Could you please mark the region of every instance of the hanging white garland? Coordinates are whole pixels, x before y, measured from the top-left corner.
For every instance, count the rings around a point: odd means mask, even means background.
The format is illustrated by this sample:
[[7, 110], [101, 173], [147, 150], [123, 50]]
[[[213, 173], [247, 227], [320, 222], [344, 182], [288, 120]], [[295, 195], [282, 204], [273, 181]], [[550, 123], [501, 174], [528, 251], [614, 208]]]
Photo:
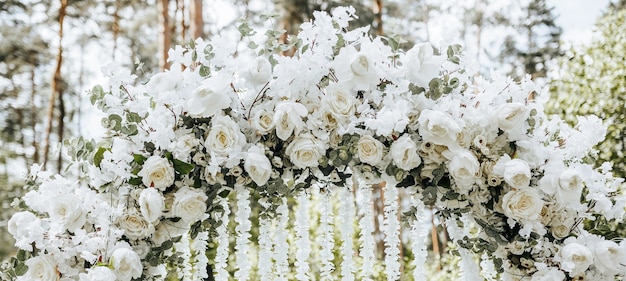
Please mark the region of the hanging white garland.
[[251, 236], [250, 232], [252, 224], [249, 218], [251, 213], [249, 198], [249, 190], [243, 186], [237, 185], [235, 188], [237, 203], [237, 210], [235, 214], [235, 221], [237, 225], [235, 228], [236, 236], [235, 253], [236, 265], [237, 269], [234, 275], [237, 280], [248, 280], [250, 276], [250, 272], [252, 264], [249, 259], [249, 239]]
[[497, 277], [497, 272], [495, 268], [495, 265], [492, 259], [490, 259], [488, 255], [484, 252], [481, 256], [480, 266], [481, 270], [481, 276], [485, 278], [486, 280], [491, 281], [495, 281]]
[[372, 187], [361, 180], [359, 180], [357, 204], [359, 207], [358, 209], [360, 234], [359, 239], [360, 246], [359, 255], [362, 259], [362, 264], [360, 272], [360, 279], [366, 281], [371, 281], [374, 272], [375, 250], [375, 243], [373, 235], [374, 229], [372, 198]]
[[400, 269], [401, 265], [399, 261], [400, 249], [399, 250], [400, 242], [400, 225], [398, 217], [399, 204], [398, 203], [398, 191], [395, 180], [389, 176], [382, 178], [386, 181], [384, 203], [384, 212], [385, 216], [383, 224], [385, 250], [385, 257], [384, 261], [387, 280], [398, 280], [400, 277]]
[[270, 257], [272, 256], [273, 239], [272, 234], [272, 225], [271, 220], [264, 216], [259, 217], [259, 233], [258, 242], [259, 246], [258, 259], [258, 275], [260, 280], [270, 280], [273, 278], [272, 271], [273, 265], [273, 261]]
[[288, 233], [287, 229], [289, 217], [289, 210], [285, 198], [283, 198], [281, 204], [276, 211], [276, 225], [274, 229], [274, 247], [273, 258], [275, 262], [275, 275], [274, 280], [279, 281], [288, 281], [289, 266], [289, 262], [288, 258], [289, 254]]
[[206, 280], [208, 277], [207, 266], [209, 261], [206, 255], [206, 250], [208, 247], [208, 231], [203, 231], [198, 233], [197, 237], [190, 243], [191, 248], [194, 253], [195, 262], [193, 266], [192, 275], [192, 280]]
[[422, 201], [415, 195], [411, 197], [411, 204], [416, 210], [414, 219], [411, 224], [411, 249], [414, 257], [412, 264], [414, 268], [413, 277], [415, 281], [426, 281], [426, 270], [425, 265], [428, 253], [427, 250], [427, 245], [428, 235], [431, 225], [431, 220], [430, 222], [431, 215], [430, 211], [426, 209]]
[[[481, 281], [484, 279], [480, 275], [480, 270], [477, 265], [473, 260], [471, 252], [464, 248], [458, 246], [458, 252], [461, 259], [459, 264], [461, 277], [462, 280], [473, 281]], [[464, 235], [463, 232], [456, 223], [457, 219], [452, 218], [452, 219], [447, 221], [446, 226], [451, 239], [455, 241], [461, 241]]]
[[309, 215], [308, 213], [310, 196], [308, 195], [306, 191], [302, 191], [297, 197], [298, 203], [298, 208], [295, 214], [294, 230], [296, 235], [295, 241], [296, 251], [295, 257], [296, 259], [295, 263], [296, 279], [300, 281], [308, 281], [310, 268], [308, 261], [311, 249], [309, 234]]
[[334, 280], [332, 273], [335, 269], [333, 261], [334, 256], [333, 253], [334, 241], [332, 220], [333, 222], [333, 209], [331, 204], [329, 191], [326, 191], [321, 194], [321, 201], [319, 206], [320, 218], [319, 228], [320, 232], [318, 235], [320, 248], [320, 262], [321, 266], [320, 273], [320, 280]]
[[339, 214], [341, 222], [340, 227], [340, 231], [342, 243], [341, 246], [341, 254], [343, 258], [340, 271], [342, 277], [342, 281], [354, 281], [354, 273], [356, 270], [353, 258], [354, 254], [353, 243], [353, 238], [352, 238], [354, 231], [353, 223], [354, 223], [355, 210], [353, 196], [351, 190], [351, 183], [347, 182], [346, 184], [346, 188], [341, 189], [340, 198]]
[[215, 280], [218, 281], [227, 281], [229, 276], [227, 269], [226, 271], [229, 253], [229, 238], [228, 227], [230, 211], [228, 199], [226, 198], [219, 197], [219, 203], [224, 210], [221, 219], [222, 224], [217, 228], [217, 235], [218, 233], [217, 242], [218, 246], [216, 251], [215, 264], [215, 269], [216, 273]]

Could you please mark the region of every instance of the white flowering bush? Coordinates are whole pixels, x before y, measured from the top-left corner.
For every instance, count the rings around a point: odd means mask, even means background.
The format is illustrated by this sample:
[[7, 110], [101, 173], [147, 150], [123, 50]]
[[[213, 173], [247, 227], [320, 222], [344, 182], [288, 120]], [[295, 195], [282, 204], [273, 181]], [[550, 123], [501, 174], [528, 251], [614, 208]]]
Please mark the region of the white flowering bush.
[[[108, 144], [97, 146], [92, 142], [76, 141], [72, 155], [85, 170], [86, 183], [33, 169], [30, 180], [33, 189], [23, 199], [24, 210], [14, 215], [7, 226], [21, 251], [4, 269], [5, 278], [21, 280], [156, 280], [203, 280], [213, 273], [216, 280], [249, 280], [253, 271], [264, 278], [309, 280], [318, 278], [310, 274], [312, 251], [321, 280], [333, 280], [334, 219], [328, 196], [333, 192], [345, 198], [339, 206], [342, 263], [336, 271], [344, 280], [373, 279], [374, 247], [370, 184], [385, 182], [383, 233], [385, 247], [384, 274], [389, 281], [400, 278], [400, 188], [408, 190], [410, 207], [403, 215], [410, 223], [413, 279], [424, 281], [429, 208], [433, 208], [458, 247], [460, 273], [463, 279], [605, 280], [626, 274], [626, 242], [588, 234], [581, 221], [599, 216], [622, 220], [626, 201], [616, 190], [622, 180], [612, 177], [609, 164], [596, 168], [583, 162], [592, 145], [603, 139], [600, 120], [586, 116], [575, 129], [556, 119], [547, 119], [542, 108], [547, 94], [528, 79], [518, 83], [500, 76], [487, 80], [465, 71], [459, 45], [436, 50], [428, 44], [419, 44], [404, 52], [393, 39], [369, 36], [366, 29], [347, 30], [355, 9], [338, 7], [332, 14], [315, 13], [315, 20], [304, 24], [291, 46], [277, 45], [274, 31], [261, 36], [242, 23], [240, 29], [247, 48], [217, 38], [207, 41], [199, 39], [170, 51], [171, 70], [154, 75], [147, 83], [136, 84], [130, 72], [112, 68], [104, 70], [109, 77], [108, 85], [94, 87], [91, 93], [92, 103], [108, 115], [102, 122], [109, 132]], [[309, 231], [307, 201], [312, 194], [321, 197], [319, 222]], [[260, 219], [258, 241], [251, 241], [251, 206], [259, 203], [265, 211]], [[296, 198], [295, 237], [289, 239], [287, 198]], [[282, 56], [279, 52], [293, 46], [295, 56]], [[216, 247], [216, 255], [209, 262], [207, 247]], [[251, 251], [251, 242], [259, 242], [258, 253]], [[295, 262], [286, 254], [296, 247]], [[228, 224], [235, 224], [234, 233], [228, 233]]]

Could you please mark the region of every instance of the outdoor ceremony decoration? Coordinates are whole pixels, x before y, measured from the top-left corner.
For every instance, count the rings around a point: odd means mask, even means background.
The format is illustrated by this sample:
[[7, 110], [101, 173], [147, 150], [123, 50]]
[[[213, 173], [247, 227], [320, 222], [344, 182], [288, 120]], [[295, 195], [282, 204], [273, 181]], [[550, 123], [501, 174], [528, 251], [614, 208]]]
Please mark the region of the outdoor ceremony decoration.
[[[436, 50], [429, 44], [417, 44], [405, 53], [394, 38], [370, 37], [367, 28], [348, 30], [355, 9], [338, 7], [330, 14], [315, 12], [315, 20], [302, 24], [300, 34], [287, 45], [278, 42], [278, 32], [257, 33], [242, 22], [240, 43], [214, 36], [210, 41], [199, 39], [170, 51], [171, 70], [154, 75], [147, 83], [136, 83], [133, 75], [114, 66], [104, 69], [109, 84], [92, 88], [91, 102], [107, 115], [102, 122], [110, 136], [102, 146], [81, 139], [70, 142], [70, 154], [85, 173], [82, 181], [33, 168], [29, 180], [29, 191], [20, 203], [24, 210], [13, 215], [7, 226], [20, 250], [3, 272], [10, 280], [203, 280], [213, 273], [216, 280], [250, 280], [255, 273], [270, 279], [373, 280], [374, 247], [370, 184], [384, 183], [384, 277], [389, 280], [400, 279], [400, 215], [409, 219], [415, 270], [411, 275], [417, 280], [426, 280], [424, 267], [431, 207], [458, 246], [462, 279], [545, 280], [608, 280], [626, 274], [626, 242], [593, 235], [584, 230], [582, 220], [599, 217], [623, 218], [626, 199], [617, 190], [623, 179], [613, 178], [608, 163], [597, 169], [587, 164], [587, 156], [605, 134], [605, 128], [596, 117], [580, 118], [575, 129], [542, 113], [547, 94], [528, 79], [518, 82], [496, 75], [487, 80], [468, 72], [459, 45], [449, 45]], [[329, 195], [342, 194], [340, 206], [340, 242], [332, 236], [335, 220]], [[312, 196], [321, 197], [316, 207], [321, 211], [318, 228], [309, 230], [308, 199]], [[295, 235], [290, 239], [287, 198], [296, 198]], [[252, 237], [251, 204], [262, 206], [257, 239]], [[335, 242], [342, 245], [336, 252], [345, 256], [337, 269], [332, 262]], [[312, 277], [310, 259], [315, 251], [321, 277]], [[410, 194], [410, 209], [404, 213], [399, 203], [402, 194]], [[217, 249], [213, 262], [207, 257], [208, 246]], [[290, 269], [289, 252], [294, 248], [294, 269]], [[293, 57], [279, 54], [294, 47]], [[259, 253], [252, 252], [251, 244], [259, 242]], [[235, 225], [234, 232], [229, 232], [228, 224]]]

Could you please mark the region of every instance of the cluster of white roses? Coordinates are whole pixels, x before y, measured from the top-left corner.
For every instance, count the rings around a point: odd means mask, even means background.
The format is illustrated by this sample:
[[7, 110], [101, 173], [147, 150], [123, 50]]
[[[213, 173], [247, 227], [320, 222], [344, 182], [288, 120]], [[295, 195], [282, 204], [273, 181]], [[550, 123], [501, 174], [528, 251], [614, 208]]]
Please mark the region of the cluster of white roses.
[[[495, 267], [503, 279], [530, 275], [536, 280], [562, 280], [566, 278], [606, 279], [626, 273], [626, 242], [619, 243], [589, 234], [580, 222], [599, 214], [609, 219], [622, 219], [626, 200], [614, 196], [621, 181], [611, 177], [609, 166], [596, 170], [582, 161], [591, 148], [576, 145], [600, 140], [602, 136], [587, 136], [583, 127], [571, 128], [558, 121], [545, 118], [542, 105], [547, 95], [529, 80], [517, 83], [501, 76], [487, 81], [464, 72], [455, 46], [440, 54], [429, 44], [418, 44], [405, 53], [383, 43], [383, 38], [371, 38], [365, 28], [346, 32], [353, 8], [336, 8], [332, 15], [316, 13], [314, 22], [302, 24], [296, 56], [282, 56], [257, 46], [252, 54], [218, 39], [211, 41], [196, 40], [190, 48], [172, 50], [173, 69], [156, 75], [146, 84], [133, 85], [133, 76], [119, 71], [110, 77], [109, 92], [93, 91], [111, 120], [138, 127], [138, 133], [126, 133], [116, 128], [109, 145], [96, 151], [87, 186], [73, 185], [59, 177], [39, 174], [39, 186], [24, 198], [29, 210], [16, 214], [9, 223], [9, 229], [28, 258], [15, 262], [15, 269], [22, 264], [28, 267], [20, 279], [71, 280], [128, 280], [187, 276], [174, 254], [182, 251], [188, 259], [194, 259], [181, 239], [194, 239], [199, 231], [215, 232], [212, 223], [220, 218], [216, 195], [246, 187], [272, 204], [300, 189], [332, 184], [342, 186], [351, 175], [373, 184], [385, 178], [388, 186], [412, 187], [426, 205], [437, 208], [443, 219], [477, 226], [480, 231], [463, 233], [460, 245], [503, 264]], [[258, 46], [264, 46], [263, 38], [249, 37]], [[603, 125], [592, 117], [584, 124]]]

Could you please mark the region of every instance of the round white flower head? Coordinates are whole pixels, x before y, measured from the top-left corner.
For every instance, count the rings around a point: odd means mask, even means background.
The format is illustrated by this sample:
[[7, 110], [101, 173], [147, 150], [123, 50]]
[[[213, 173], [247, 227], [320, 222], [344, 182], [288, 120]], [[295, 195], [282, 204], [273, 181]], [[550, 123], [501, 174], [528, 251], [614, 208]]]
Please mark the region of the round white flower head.
[[402, 59], [403, 66], [404, 66], [412, 81], [417, 85], [421, 87], [427, 88], [430, 81], [438, 75], [442, 64], [445, 59], [441, 56], [434, 56], [433, 47], [428, 43], [415, 44], [410, 50], [408, 50]]
[[82, 203], [76, 196], [69, 194], [62, 194], [54, 197], [50, 202], [48, 213], [52, 221], [60, 223], [64, 228], [72, 232], [82, 227], [86, 220], [86, 212], [82, 208]]
[[252, 82], [259, 84], [268, 82], [272, 77], [272, 67], [269, 61], [264, 57], [257, 57], [249, 66], [247, 72]]
[[[228, 93], [226, 92], [225, 87], [213, 85], [213, 83], [206, 80], [205, 84], [201, 85], [193, 91], [191, 97], [187, 102], [187, 111], [190, 116], [195, 117], [212, 117], [221, 110], [229, 107], [231, 103], [231, 99]], [[220, 82], [213, 82], [219, 84], [219, 83]]]
[[381, 142], [369, 135], [362, 135], [357, 144], [357, 150], [358, 156], [360, 161], [374, 166], [378, 164], [382, 161], [383, 155], [383, 145]]
[[284, 101], [276, 105], [274, 119], [275, 124], [276, 128], [276, 133], [279, 138], [284, 141], [288, 139], [291, 135], [299, 133], [305, 125], [302, 119], [304, 117], [309, 113], [306, 107], [300, 103]]
[[309, 167], [317, 167], [319, 164], [319, 159], [325, 155], [325, 149], [322, 142], [313, 136], [314, 135], [306, 134], [304, 135], [296, 136], [292, 142], [288, 146], [286, 150], [286, 154], [288, 155], [291, 162], [297, 167], [301, 169]]
[[608, 275], [612, 276], [620, 272], [624, 272], [626, 269], [626, 247], [622, 246], [613, 241], [607, 240], [602, 239], [593, 243], [589, 246], [594, 256], [594, 264], [598, 270]]
[[575, 276], [580, 274], [586, 271], [593, 262], [593, 255], [590, 249], [584, 245], [573, 241], [576, 240], [572, 237], [565, 240], [566, 245], [561, 248], [558, 254], [561, 269], [569, 273], [570, 276]]
[[500, 105], [496, 111], [497, 113], [498, 125], [502, 130], [507, 131], [522, 127], [521, 125], [528, 117], [529, 112], [528, 111], [526, 105], [518, 102], [514, 102], [512, 103], [507, 103]]
[[518, 189], [510, 191], [503, 196], [502, 206], [505, 214], [508, 217], [522, 223], [538, 221], [544, 204], [544, 202], [536, 190], [532, 188], [525, 188], [523, 189]]
[[247, 156], [245, 160], [244, 167], [245, 170], [253, 181], [259, 186], [263, 186], [269, 179], [272, 173], [272, 166], [270, 161], [265, 154], [265, 150], [261, 147], [257, 146], [251, 146], [248, 151]]
[[418, 152], [417, 144], [411, 139], [409, 135], [404, 135], [392, 143], [390, 150], [390, 154], [395, 165], [400, 168], [408, 171], [419, 166], [422, 162]]
[[175, 177], [175, 171], [171, 163], [165, 158], [156, 155], [152, 155], [147, 159], [145, 161], [142, 168], [137, 175], [142, 177], [142, 181], [146, 187], [153, 187], [161, 190], [165, 190], [165, 189], [173, 184]]
[[583, 186], [583, 182], [582, 178], [577, 170], [573, 169], [566, 169], [560, 174], [558, 184], [559, 188], [557, 192], [559, 199], [561, 199], [565, 206], [569, 203], [580, 203], [580, 197], [582, 192]]
[[455, 181], [455, 186], [461, 189], [458, 191], [466, 195], [475, 183], [480, 173], [480, 164], [477, 159], [475, 155], [469, 150], [463, 149], [464, 150], [455, 151], [451, 161], [449, 162], [448, 167], [449, 172]]
[[531, 277], [531, 281], [561, 281], [565, 280], [566, 277], [564, 273], [557, 268], [551, 267], [547, 267], [542, 269], [541, 269], [534, 273]]
[[503, 176], [506, 183], [515, 188], [524, 188], [530, 185], [531, 174], [530, 169], [528, 163], [523, 160], [519, 159], [513, 159], [505, 163]]
[[28, 266], [28, 270], [24, 276], [27, 280], [40, 280], [53, 281], [60, 280], [59, 274], [57, 270], [57, 264], [55, 260], [52, 256], [45, 254], [30, 258], [24, 263]]
[[448, 114], [443, 112], [426, 109], [421, 112], [418, 119], [419, 127], [419, 132], [425, 142], [426, 141], [436, 144], [450, 147], [454, 147], [458, 146], [457, 139], [457, 135], [462, 129], [456, 121]]
[[133, 278], [137, 278], [141, 277], [143, 269], [140, 258], [133, 250], [126, 248], [118, 248], [113, 251], [110, 258], [110, 264], [112, 264], [116, 276], [118, 281], [129, 281]]
[[89, 268], [86, 273], [82, 273], [81, 272], [79, 281], [106, 281], [117, 280], [114, 270], [106, 266], [94, 266], [96, 267]]
[[120, 228], [124, 230], [124, 234], [130, 239], [135, 240], [144, 238], [150, 236], [154, 231], [154, 226], [148, 221], [144, 217], [134, 210], [131, 210], [119, 217], [118, 222]]
[[43, 240], [44, 235], [44, 230], [41, 226], [41, 220], [32, 213], [27, 211], [22, 211], [14, 214], [8, 222], [8, 231], [16, 241], [15, 246], [26, 251], [32, 251], [33, 249], [32, 242]]
[[163, 212], [164, 206], [164, 197], [158, 189], [154, 188], [146, 188], [141, 191], [139, 197], [138, 202], [142, 216], [149, 222], [154, 222], [159, 219]]
[[242, 148], [246, 143], [245, 135], [241, 131], [237, 123], [227, 116], [216, 116], [212, 119], [212, 123], [207, 137], [205, 143], [206, 148], [216, 155], [218, 156], [225, 157], [241, 152]]
[[352, 46], [346, 46], [340, 50], [339, 54], [336, 56], [332, 66], [340, 83], [347, 85], [350, 88], [357, 90], [368, 90], [376, 85], [380, 81], [374, 61], [374, 54], [368, 52], [358, 51]]
[[355, 114], [357, 101], [352, 92], [345, 88], [339, 85], [334, 83], [326, 87], [326, 95], [322, 99], [322, 108], [329, 111], [336, 119], [341, 120], [347, 120]]
[[273, 114], [272, 114], [266, 110], [257, 110], [253, 116], [252, 120], [252, 124], [255, 129], [261, 134], [264, 135], [268, 133], [275, 127]]
[[177, 191], [174, 195], [174, 201], [172, 207], [172, 212], [175, 217], [179, 217], [183, 220], [189, 222], [194, 222], [198, 220], [203, 218], [207, 208], [206, 202], [208, 198], [201, 190], [196, 189], [192, 189], [188, 187], [183, 187]]

